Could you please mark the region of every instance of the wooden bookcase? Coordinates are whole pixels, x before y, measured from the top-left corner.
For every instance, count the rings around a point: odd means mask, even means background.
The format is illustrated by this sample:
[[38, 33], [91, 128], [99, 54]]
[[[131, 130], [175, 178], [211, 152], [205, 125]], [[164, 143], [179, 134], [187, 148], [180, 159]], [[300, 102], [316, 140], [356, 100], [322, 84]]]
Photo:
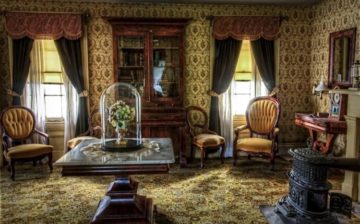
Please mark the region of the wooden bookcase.
[[185, 116], [185, 111], [183, 107], [184, 85], [184, 29], [189, 19], [137, 18], [127, 18], [107, 17], [106, 20], [112, 25], [113, 41], [114, 82], [124, 82], [132, 84], [138, 91], [142, 97], [142, 133], [143, 137], [171, 137], [176, 155], [179, 155], [180, 164], [185, 166], [186, 162], [184, 138]]

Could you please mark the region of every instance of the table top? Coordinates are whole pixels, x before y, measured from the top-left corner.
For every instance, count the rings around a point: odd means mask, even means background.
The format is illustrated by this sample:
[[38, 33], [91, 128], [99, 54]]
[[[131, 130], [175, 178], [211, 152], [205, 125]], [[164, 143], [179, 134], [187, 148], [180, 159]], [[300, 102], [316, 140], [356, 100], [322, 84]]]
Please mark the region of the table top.
[[101, 139], [96, 139], [86, 140], [82, 142], [76, 147], [57, 160], [54, 165], [63, 167], [70, 166], [100, 166], [123, 165], [135, 165], [158, 164], [167, 164], [174, 163], [175, 161], [172, 142], [170, 138], [143, 138], [143, 148], [130, 152], [125, 152], [103, 151], [101, 148]]

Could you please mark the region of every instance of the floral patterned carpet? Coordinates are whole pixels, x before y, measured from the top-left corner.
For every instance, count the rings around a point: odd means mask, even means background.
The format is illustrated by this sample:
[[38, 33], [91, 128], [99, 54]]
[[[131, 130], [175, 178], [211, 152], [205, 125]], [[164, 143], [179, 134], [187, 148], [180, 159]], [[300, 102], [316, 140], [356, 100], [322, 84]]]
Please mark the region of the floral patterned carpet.
[[[153, 175], [141, 175], [133, 176], [139, 183], [139, 194], [152, 198], [157, 207], [157, 213], [155, 217], [156, 223], [184, 223], [219, 224], [242, 223], [267, 223], [259, 209], [259, 205], [264, 204], [273, 205], [282, 196], [287, 194], [288, 184], [286, 173], [291, 169], [291, 162], [279, 159], [276, 162], [275, 171], [271, 171], [269, 162], [259, 158], [250, 160], [244, 159], [240, 160], [236, 167], [232, 167], [232, 161], [228, 160], [222, 165], [218, 159], [211, 159], [207, 161], [204, 169], [200, 170], [198, 161], [194, 161], [189, 168], [180, 169], [177, 165], [172, 166], [169, 174]], [[0, 223], [89, 223], [96, 209], [98, 202], [104, 195], [108, 185], [113, 180], [113, 176], [83, 177], [61, 177], [60, 168], [56, 168], [50, 175], [46, 165], [33, 167], [31, 163], [16, 166], [17, 172], [16, 181], [11, 181], [6, 169], [2, 167], [0, 184], [1, 196], [1, 211]], [[340, 189], [343, 176], [340, 172], [331, 172], [330, 179], [334, 189]], [[360, 219], [353, 218], [351, 223], [357, 223]]]

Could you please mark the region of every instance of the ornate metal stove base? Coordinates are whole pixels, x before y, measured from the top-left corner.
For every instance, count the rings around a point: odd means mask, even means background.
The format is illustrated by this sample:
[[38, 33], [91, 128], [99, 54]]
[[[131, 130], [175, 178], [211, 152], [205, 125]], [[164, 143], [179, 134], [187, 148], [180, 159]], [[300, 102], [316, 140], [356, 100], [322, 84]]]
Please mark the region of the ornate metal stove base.
[[277, 203], [273, 211], [284, 217], [284, 219], [289, 221], [289, 223], [291, 223], [290, 221], [295, 221], [295, 223], [308, 224], [337, 224], [339, 223], [335, 215], [334, 214], [327, 211], [320, 213], [314, 214], [314, 213], [307, 215], [303, 213], [302, 215], [298, 213], [297, 215], [296, 210], [288, 201], [288, 196], [283, 196]]
[[[297, 221], [295, 217], [287, 217], [280, 213], [276, 212], [275, 213], [276, 207], [272, 206], [265, 205], [261, 205], [259, 208], [262, 213], [265, 217], [268, 223], [271, 224], [300, 224], [305, 223], [301, 221]], [[350, 221], [346, 216], [334, 213], [332, 213], [336, 220], [336, 224], [348, 224], [351, 222]], [[312, 224], [317, 224], [318, 222], [314, 220], [315, 221], [309, 222]]]

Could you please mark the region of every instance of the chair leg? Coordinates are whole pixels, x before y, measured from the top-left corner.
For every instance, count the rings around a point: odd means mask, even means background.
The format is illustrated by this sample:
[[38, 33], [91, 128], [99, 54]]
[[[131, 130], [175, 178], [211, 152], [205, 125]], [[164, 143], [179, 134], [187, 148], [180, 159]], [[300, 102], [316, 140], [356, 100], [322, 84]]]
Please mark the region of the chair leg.
[[233, 162], [233, 166], [236, 166], [237, 160], [237, 152], [235, 148], [233, 148], [233, 157], [234, 161]]
[[273, 151], [271, 154], [270, 160], [271, 166], [271, 170], [274, 171], [275, 158], [275, 154]]
[[204, 166], [204, 162], [205, 152], [204, 148], [199, 149], [201, 150], [201, 164], [200, 168], [202, 169]]
[[15, 162], [13, 160], [9, 160], [11, 161], [8, 163], [10, 163], [11, 171], [11, 178], [14, 182], [15, 178]]
[[52, 153], [51, 151], [48, 155], [48, 165], [50, 169], [51, 172], [53, 170], [52, 161]]
[[192, 143], [191, 145], [190, 150], [190, 157], [189, 162], [192, 162], [194, 157], [194, 149], [193, 151], [194, 147]]
[[221, 145], [221, 154], [220, 155], [221, 163], [224, 164], [224, 155], [226, 147], [226, 144], [225, 143]]

